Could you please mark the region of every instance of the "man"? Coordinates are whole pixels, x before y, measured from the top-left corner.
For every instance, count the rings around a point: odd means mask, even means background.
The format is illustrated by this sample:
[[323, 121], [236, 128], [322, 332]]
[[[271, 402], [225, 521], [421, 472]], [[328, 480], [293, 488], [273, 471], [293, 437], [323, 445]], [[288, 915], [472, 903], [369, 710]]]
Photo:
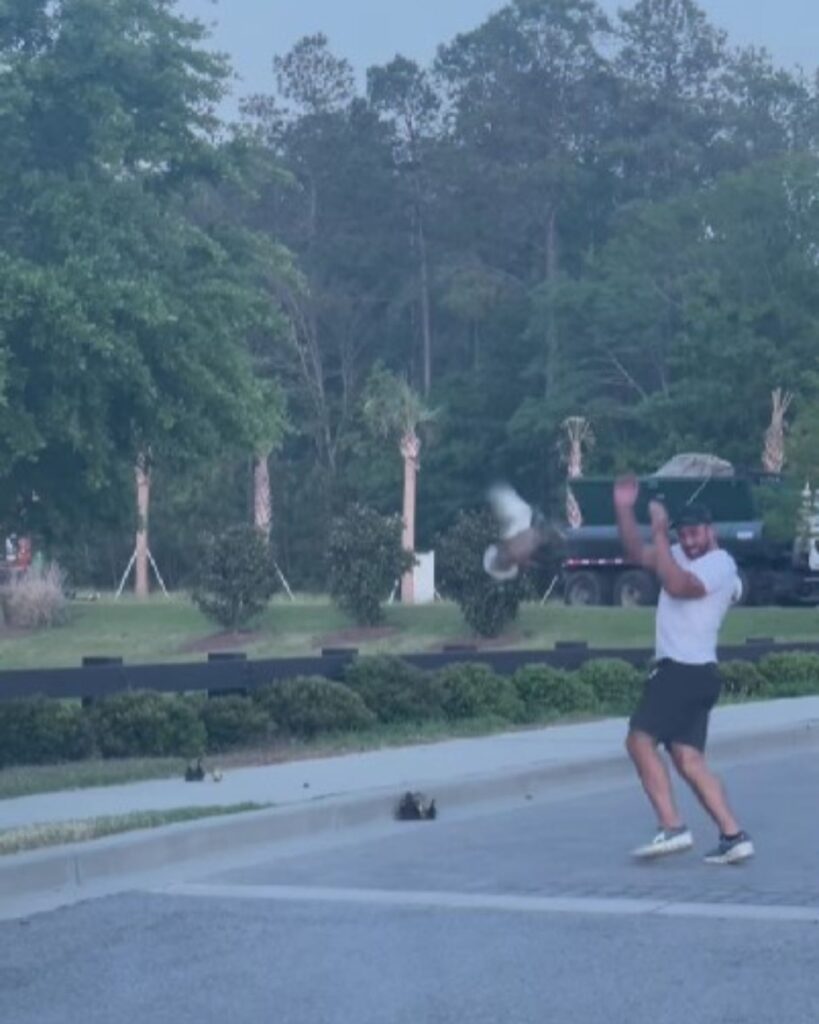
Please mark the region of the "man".
[[634, 851], [636, 857], [650, 858], [692, 848], [693, 838], [676, 807], [668, 770], [657, 748], [661, 742], [667, 749], [675, 767], [720, 829], [718, 845], [704, 859], [711, 864], [734, 864], [754, 856], [753, 842], [731, 812], [721, 782], [710, 771], [704, 758], [709, 715], [722, 687], [716, 664], [717, 637], [722, 621], [738, 590], [739, 582], [735, 560], [718, 546], [707, 507], [692, 502], [675, 521], [679, 544], [669, 544], [669, 520], [665, 507], [657, 501], [649, 503], [652, 543], [644, 544], [633, 512], [640, 488], [635, 477], [618, 478], [614, 487], [614, 502], [621, 541], [629, 560], [657, 574], [661, 588], [656, 617], [656, 667], [647, 680], [641, 699], [631, 719], [626, 745], [659, 822], [659, 831], [650, 843]]

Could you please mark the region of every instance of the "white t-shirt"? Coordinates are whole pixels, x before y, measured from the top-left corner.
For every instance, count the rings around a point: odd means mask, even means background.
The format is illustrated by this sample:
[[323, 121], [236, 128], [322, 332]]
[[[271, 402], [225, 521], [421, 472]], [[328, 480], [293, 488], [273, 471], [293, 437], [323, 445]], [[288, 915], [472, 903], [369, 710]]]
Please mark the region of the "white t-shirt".
[[659, 599], [656, 618], [656, 659], [668, 658], [687, 664], [703, 664], [716, 661], [717, 638], [724, 616], [739, 591], [740, 586], [736, 563], [729, 553], [721, 549], [714, 550], [694, 560], [689, 560], [678, 543], [670, 548], [675, 561], [685, 570], [698, 578], [706, 588], [706, 595], [700, 598], [674, 598], [662, 588]]

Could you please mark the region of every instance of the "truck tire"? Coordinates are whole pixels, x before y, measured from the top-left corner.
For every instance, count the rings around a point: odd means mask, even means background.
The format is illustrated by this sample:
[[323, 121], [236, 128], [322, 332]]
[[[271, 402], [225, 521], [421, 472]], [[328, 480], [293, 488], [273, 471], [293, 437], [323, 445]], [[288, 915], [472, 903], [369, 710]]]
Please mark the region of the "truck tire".
[[614, 586], [614, 604], [621, 607], [630, 607], [647, 606], [655, 604], [658, 598], [659, 588], [654, 576], [646, 570], [635, 569], [624, 572], [618, 576]]
[[604, 582], [600, 574], [592, 571], [580, 571], [569, 574], [566, 580], [564, 590], [564, 599], [566, 604], [571, 606], [600, 605], [605, 603], [605, 589]]

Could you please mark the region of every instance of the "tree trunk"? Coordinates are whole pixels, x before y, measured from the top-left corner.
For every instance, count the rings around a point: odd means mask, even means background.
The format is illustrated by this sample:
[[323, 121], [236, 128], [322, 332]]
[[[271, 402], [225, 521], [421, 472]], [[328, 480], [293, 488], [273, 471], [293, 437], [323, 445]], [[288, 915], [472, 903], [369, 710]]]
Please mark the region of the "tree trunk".
[[148, 521], [150, 497], [150, 472], [145, 454], [139, 454], [135, 467], [137, 502], [137, 525], [135, 549], [135, 596], [141, 599], [147, 598], [149, 594], [148, 557]]
[[556, 221], [556, 209], [551, 207], [548, 214], [546, 233], [546, 255], [545, 268], [547, 288], [547, 311], [545, 349], [545, 396], [547, 400], [554, 396], [557, 376], [558, 344], [554, 307], [553, 289], [556, 281], [558, 261]]
[[265, 539], [269, 539], [272, 522], [272, 510], [269, 465], [269, 453], [254, 456], [254, 469], [253, 473], [254, 487], [254, 526]]
[[428, 259], [425, 235], [420, 209], [418, 213], [418, 237], [420, 272], [422, 344], [423, 396], [428, 397], [431, 389], [432, 369], [432, 343], [431, 312]]
[[[404, 460], [404, 485], [402, 545], [405, 551], [414, 553], [415, 543], [416, 481], [420, 448], [420, 442], [415, 432], [410, 432], [403, 437], [401, 443], [401, 453]], [[401, 582], [401, 599], [403, 604], [414, 605], [414, 585], [413, 570], [411, 569], [403, 575]]]

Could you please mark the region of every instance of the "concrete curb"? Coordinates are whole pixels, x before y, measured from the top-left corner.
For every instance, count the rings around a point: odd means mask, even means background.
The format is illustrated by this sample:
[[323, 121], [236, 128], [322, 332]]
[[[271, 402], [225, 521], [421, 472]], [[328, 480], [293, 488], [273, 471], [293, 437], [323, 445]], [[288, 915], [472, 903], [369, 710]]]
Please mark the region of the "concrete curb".
[[[36, 896], [52, 907], [94, 895], [94, 890], [123, 891], [136, 876], [230, 854], [236, 855], [276, 844], [316, 839], [381, 823], [388, 827], [398, 794], [394, 787], [355, 794], [321, 798], [313, 802], [165, 826], [86, 842], [0, 857], [0, 907]], [[574, 762], [540, 763], [524, 769], [470, 776], [425, 786], [443, 812], [478, 810], [483, 805], [520, 802], [546, 796], [569, 796], [582, 785], [621, 785], [633, 779], [632, 768], [625, 757], [606, 754]], [[795, 725], [712, 739], [710, 752], [716, 762], [756, 755], [773, 756], [819, 746], [819, 729], [815, 723], [804, 722]]]

